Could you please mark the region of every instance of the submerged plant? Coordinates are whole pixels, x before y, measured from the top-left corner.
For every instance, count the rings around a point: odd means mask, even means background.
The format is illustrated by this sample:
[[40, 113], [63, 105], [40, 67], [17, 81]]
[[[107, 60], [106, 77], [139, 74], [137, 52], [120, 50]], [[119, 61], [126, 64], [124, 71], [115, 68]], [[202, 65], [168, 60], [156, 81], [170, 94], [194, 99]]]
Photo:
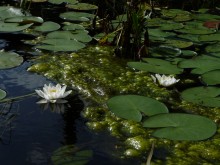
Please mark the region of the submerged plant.
[[65, 91], [67, 86], [65, 84], [63, 87], [59, 84], [58, 84], [55, 86], [54, 87], [51, 83], [48, 85], [45, 84], [43, 88], [43, 92], [42, 90], [35, 90], [38, 95], [43, 98], [43, 99], [38, 102], [39, 103], [49, 103], [47, 102], [54, 103], [64, 103], [68, 101], [62, 99], [69, 95], [72, 91], [73, 90], [70, 90], [66, 92]]

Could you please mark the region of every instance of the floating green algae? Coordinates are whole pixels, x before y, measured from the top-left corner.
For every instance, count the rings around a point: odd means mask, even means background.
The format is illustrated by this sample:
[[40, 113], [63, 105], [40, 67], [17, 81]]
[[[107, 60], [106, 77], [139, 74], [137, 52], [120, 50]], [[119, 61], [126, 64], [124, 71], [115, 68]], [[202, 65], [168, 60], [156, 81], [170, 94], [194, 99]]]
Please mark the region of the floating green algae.
[[[57, 55], [46, 54], [36, 59], [36, 64], [30, 67], [28, 71], [33, 71], [44, 75], [49, 78], [66, 84], [76, 89], [88, 100], [89, 104], [81, 114], [87, 119], [88, 119], [87, 126], [94, 131], [99, 131], [108, 130], [111, 135], [119, 139], [123, 142], [124, 153], [120, 153], [126, 157], [132, 157], [139, 156], [144, 159], [151, 147], [152, 143], [156, 144], [153, 152], [157, 153], [152, 160], [152, 164], [163, 164], [172, 165], [176, 164], [180, 165], [203, 164], [219, 164], [220, 162], [218, 156], [220, 153], [220, 143], [219, 139], [220, 135], [216, 134], [213, 138], [205, 141], [194, 142], [188, 141], [172, 141], [153, 138], [151, 134], [153, 130], [144, 128], [140, 123], [122, 119], [117, 117], [108, 110], [105, 105], [106, 101], [112, 96], [123, 94], [138, 94], [156, 99], [169, 105], [173, 112], [185, 112], [202, 115], [208, 117], [218, 123], [220, 119], [220, 112], [219, 108], [208, 108], [192, 104], [181, 100], [178, 93], [171, 89], [162, 88], [156, 85], [152, 80], [149, 73], [140, 71], [136, 72], [126, 66], [126, 60], [122, 60], [114, 57], [111, 47], [88, 47], [77, 53], [65, 54], [55, 54]], [[182, 81], [187, 82], [192, 83], [187, 79]]]

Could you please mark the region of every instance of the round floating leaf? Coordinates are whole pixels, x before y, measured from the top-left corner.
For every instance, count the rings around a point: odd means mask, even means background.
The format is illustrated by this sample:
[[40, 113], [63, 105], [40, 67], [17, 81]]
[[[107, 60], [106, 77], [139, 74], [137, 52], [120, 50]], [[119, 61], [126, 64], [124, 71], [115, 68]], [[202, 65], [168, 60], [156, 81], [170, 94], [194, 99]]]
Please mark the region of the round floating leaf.
[[182, 52], [181, 56], [186, 57], [196, 56], [197, 54], [197, 52], [189, 50], [182, 50]]
[[220, 68], [219, 70], [215, 70], [208, 72], [207, 72], [202, 75], [201, 76], [201, 80], [208, 85], [215, 85], [220, 84], [220, 77], [219, 79], [220, 72]]
[[28, 28], [33, 25], [33, 23], [24, 25], [21, 25], [21, 26], [17, 23], [6, 23], [0, 22], [0, 32], [14, 32], [21, 31]]
[[148, 29], [149, 36], [160, 37], [166, 37], [175, 36], [176, 34], [172, 32], [166, 32], [159, 29]]
[[6, 92], [4, 90], [0, 89], [0, 100], [4, 99], [6, 96]]
[[182, 61], [178, 64], [178, 67], [183, 68], [192, 68], [192, 69], [191, 73], [196, 74], [204, 74], [206, 72], [213, 70], [220, 69], [220, 59], [218, 58], [213, 57], [204, 55], [200, 56], [197, 56], [191, 59], [187, 59]]
[[216, 32], [217, 31], [212, 29], [206, 28], [198, 28], [191, 26], [189, 27], [185, 27], [181, 29], [175, 30], [175, 31], [180, 33], [195, 34], [199, 34], [197, 35], [206, 34], [211, 34]]
[[190, 15], [190, 12], [179, 9], [168, 9], [170, 10], [166, 9], [164, 9], [161, 11], [162, 17], [169, 18], [174, 18], [178, 16]]
[[190, 40], [190, 41], [198, 43], [199, 41], [200, 43], [199, 38], [200, 35], [190, 34], [182, 34], [177, 36], [180, 38]]
[[92, 150], [80, 150], [72, 145], [69, 145], [61, 147], [54, 151], [51, 158], [54, 165], [84, 165], [88, 163], [92, 158], [93, 154]]
[[87, 13], [81, 12], [64, 12], [66, 13], [62, 13], [61, 12], [60, 17], [65, 20], [76, 21], [89, 21], [95, 17], [95, 16], [96, 15]]
[[213, 53], [220, 52], [220, 43], [215, 43], [217, 44], [213, 44], [206, 47], [205, 50], [209, 53]]
[[1, 7], [1, 11], [0, 12], [1, 12], [0, 16], [0, 20], [3, 20], [7, 18], [10, 18], [18, 16], [25, 16], [25, 14], [21, 11], [23, 10], [18, 8], [5, 6], [3, 7]]
[[187, 48], [193, 45], [193, 42], [189, 42], [180, 40], [170, 39], [166, 39], [168, 40], [165, 40], [164, 44], [166, 44], [168, 46], [180, 48]]
[[188, 114], [174, 113], [170, 113], [172, 114], [161, 114], [150, 117], [143, 122], [143, 126], [145, 127], [154, 128], [159, 128], [155, 131], [154, 131], [152, 135], [159, 138], [163, 138], [173, 140], [190, 140], [195, 141], [208, 139], [216, 133], [217, 127], [215, 123], [211, 120], [205, 117], [196, 115]]
[[12, 68], [18, 66], [23, 62], [23, 58], [19, 55], [16, 53], [12, 52], [8, 52], [0, 51], [0, 69], [5, 69]]
[[183, 69], [177, 67], [177, 65], [171, 63], [171, 62], [164, 60], [153, 58], [144, 58], [143, 60], [146, 62], [128, 62], [127, 65], [132, 68], [139, 70], [150, 72], [161, 74], [179, 74], [183, 72]]
[[147, 20], [147, 27], [163, 27], [160, 25], [164, 25], [165, 23], [165, 26], [168, 25], [166, 20], [165, 20], [161, 18], [155, 17], [157, 18], [154, 18]]
[[197, 14], [193, 15], [193, 18], [200, 21], [205, 21], [210, 20], [208, 21], [213, 20], [220, 20], [220, 16], [219, 15], [215, 15], [204, 13], [205, 14], [199, 13], [201, 14]]
[[220, 107], [220, 97], [217, 96], [220, 94], [220, 88], [216, 87], [193, 87], [195, 88], [190, 88], [183, 91], [181, 94], [182, 99], [183, 99], [190, 102], [204, 106], [213, 107]]
[[175, 57], [180, 55], [181, 54], [181, 50], [180, 49], [168, 46], [160, 46], [158, 47], [152, 48], [150, 51], [150, 55], [154, 57]]
[[146, 97], [137, 95], [123, 95], [121, 96], [117, 96], [113, 97], [107, 101], [107, 105], [109, 108], [116, 116], [130, 120], [140, 122], [142, 118], [142, 114], [140, 113], [143, 113], [148, 116], [151, 116], [157, 114], [164, 113], [168, 113], [168, 110], [166, 106], [162, 103], [158, 101], [151, 98]]
[[79, 3], [75, 4], [74, 5], [72, 4], [67, 4], [66, 7], [71, 9], [78, 10], [83, 10], [81, 11], [90, 10], [97, 10], [98, 8], [98, 6], [87, 3]]
[[86, 33], [82, 31], [79, 31], [79, 33], [76, 33], [76, 34], [69, 31], [54, 31], [56, 32], [52, 32], [47, 35], [47, 38], [52, 39], [65, 39], [69, 40], [74, 39], [78, 41], [85, 42], [90, 42], [92, 39], [93, 38]]
[[76, 51], [85, 47], [85, 44], [79, 42], [75, 40], [59, 39], [46, 39], [41, 42], [45, 44], [43, 45], [36, 46], [36, 48], [47, 50], [56, 51]]
[[53, 4], [60, 4], [64, 3], [75, 4], [79, 2], [76, 0], [49, 0], [47, 1]]
[[161, 30], [169, 30], [170, 31], [180, 29], [184, 27], [185, 26], [181, 23], [177, 23], [172, 21], [173, 22], [169, 21], [168, 22], [161, 24], [160, 23], [161, 27], [158, 28]]
[[15, 17], [9, 18], [5, 20], [4, 21], [4, 22], [9, 23], [26, 23], [24, 24], [31, 23], [43, 23], [43, 19], [41, 17], [27, 16], [17, 16], [19, 17]]
[[199, 40], [204, 42], [205, 40], [205, 42], [212, 41], [220, 41], [220, 34], [212, 34], [208, 35], [201, 35], [199, 38]]
[[56, 23], [51, 21], [46, 21], [48, 22], [45, 22], [40, 26], [35, 27], [34, 30], [42, 32], [46, 32], [55, 31], [59, 29], [60, 27], [60, 25]]
[[70, 23], [66, 23], [68, 24], [65, 24], [65, 27], [64, 25], [62, 29], [68, 31], [80, 30], [84, 30], [85, 29], [82, 25]]
[[189, 21], [193, 19], [191, 15], [192, 14], [178, 14], [177, 16], [173, 18], [173, 21], [180, 22], [184, 22]]

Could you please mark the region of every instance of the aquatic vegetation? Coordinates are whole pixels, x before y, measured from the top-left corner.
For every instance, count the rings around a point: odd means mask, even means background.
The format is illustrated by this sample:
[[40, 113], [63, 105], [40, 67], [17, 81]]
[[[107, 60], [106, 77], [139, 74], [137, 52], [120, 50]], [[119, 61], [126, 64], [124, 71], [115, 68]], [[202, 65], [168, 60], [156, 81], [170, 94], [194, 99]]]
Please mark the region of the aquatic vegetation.
[[[96, 17], [94, 14], [72, 11], [60, 14], [60, 18], [66, 21], [71, 21], [60, 25], [52, 22], [42, 22], [34, 21], [32, 25], [18, 28], [19, 24], [12, 24], [9, 18], [2, 18], [10, 22], [1, 22], [6, 27], [13, 26], [13, 31], [32, 30], [37, 31], [40, 39], [33, 47], [38, 49], [56, 51], [62, 51], [58, 54], [54, 53], [44, 54], [37, 58], [36, 63], [27, 70], [40, 73], [51, 79], [64, 83], [78, 90], [85, 100], [89, 100], [86, 108], [81, 114], [88, 119], [87, 126], [96, 131], [108, 130], [112, 136], [119, 138], [123, 143], [124, 155], [129, 157], [136, 156], [143, 156], [155, 141], [155, 153], [161, 149], [166, 152], [162, 158], [156, 157], [151, 161], [161, 165], [163, 159], [168, 164], [189, 164], [219, 162], [216, 155], [220, 153], [218, 146], [219, 130], [216, 126], [220, 121], [219, 102], [219, 87], [203, 87], [200, 80], [208, 85], [215, 85], [219, 82], [214, 78], [218, 74], [219, 64], [219, 44], [217, 28], [209, 28], [203, 25], [207, 20], [220, 19], [217, 15], [206, 13], [184, 11], [179, 9], [164, 9], [157, 11], [162, 18], [151, 17], [153, 10], [148, 13], [143, 4], [130, 3], [125, 17], [116, 16], [116, 20], [112, 20], [114, 28], [109, 33], [99, 40], [99, 44], [105, 44], [108, 38], [115, 47], [85, 46], [92, 38], [85, 30], [84, 23], [95, 24]], [[151, 77], [152, 73], [177, 75], [182, 81], [176, 85], [175, 91], [159, 87], [153, 82]], [[45, 98], [44, 103], [57, 102], [65, 93], [65, 89], [59, 97], [51, 95], [58, 89], [53, 89], [49, 93], [37, 92], [41, 97]], [[70, 8], [87, 10], [84, 4], [72, 1], [74, 3], [65, 6]], [[141, 62], [130, 61], [114, 57], [113, 52], [114, 48], [116, 56], [132, 58]], [[173, 77], [168, 77], [168, 86], [179, 81]], [[161, 81], [165, 76], [156, 76], [153, 80]], [[76, 53], [62, 53], [65, 51], [79, 51]], [[59, 5], [60, 1], [51, 0], [51, 2]], [[202, 87], [188, 88], [191, 85], [198, 85]], [[189, 140], [186, 142], [174, 141], [176, 140]], [[217, 42], [215, 51], [212, 46]], [[97, 6], [90, 6], [95, 11]], [[168, 107], [172, 113], [168, 113]], [[207, 47], [202, 49], [201, 45]], [[76, 24], [77, 21], [83, 23]], [[40, 26], [35, 24], [39, 22]]]
[[14, 52], [9, 52], [2, 50], [0, 52], [0, 69], [7, 69], [15, 67], [20, 65], [20, 63], [21, 65], [23, 61], [23, 57], [18, 54]]
[[4, 90], [0, 89], [0, 100], [4, 99], [6, 96], [6, 92]]
[[143, 116], [150, 116], [163, 113], [168, 113], [168, 110], [166, 106], [162, 103], [158, 101], [147, 97], [136, 95], [119, 95], [121, 96], [116, 96], [111, 98], [107, 101], [107, 105], [109, 108], [116, 116], [130, 120], [136, 121], [139, 122], [142, 120], [142, 114], [143, 112]]
[[48, 85], [44, 84], [43, 90], [35, 90], [38, 95], [44, 99], [42, 100], [41, 100], [37, 103], [49, 103], [47, 102], [54, 103], [64, 103], [67, 101], [62, 99], [69, 95], [72, 91], [73, 90], [65, 91], [67, 86], [66, 85], [62, 86], [59, 84], [58, 84], [55, 86], [54, 87], [51, 83]]
[[161, 86], [168, 87], [178, 82], [180, 79], [176, 79], [174, 76], [170, 76], [162, 75], [162, 76], [158, 74], [155, 74], [155, 76], [153, 75], [151, 75], [152, 78], [155, 83], [157, 83], [158, 80], [158, 82]]

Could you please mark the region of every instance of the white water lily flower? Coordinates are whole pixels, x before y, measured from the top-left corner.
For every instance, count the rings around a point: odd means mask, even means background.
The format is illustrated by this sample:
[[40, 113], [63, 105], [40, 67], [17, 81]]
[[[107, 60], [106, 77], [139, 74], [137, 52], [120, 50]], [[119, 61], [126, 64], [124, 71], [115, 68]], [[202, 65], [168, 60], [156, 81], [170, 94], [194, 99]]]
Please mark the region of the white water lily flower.
[[66, 92], [65, 91], [67, 86], [65, 84], [63, 87], [59, 84], [58, 84], [55, 86], [54, 87], [51, 83], [48, 85], [44, 84], [43, 90], [35, 90], [38, 95], [44, 99], [42, 100], [41, 100], [37, 103], [49, 103], [47, 102], [54, 103], [64, 103], [68, 101], [64, 100], [62, 99], [69, 95], [72, 91], [73, 90], [70, 90]]
[[155, 74], [155, 76], [151, 75], [152, 78], [155, 83], [158, 81], [159, 84], [165, 87], [171, 86], [172, 85], [178, 82], [180, 79], [175, 79], [174, 76], [170, 76], [162, 75], [162, 76], [158, 74]]

